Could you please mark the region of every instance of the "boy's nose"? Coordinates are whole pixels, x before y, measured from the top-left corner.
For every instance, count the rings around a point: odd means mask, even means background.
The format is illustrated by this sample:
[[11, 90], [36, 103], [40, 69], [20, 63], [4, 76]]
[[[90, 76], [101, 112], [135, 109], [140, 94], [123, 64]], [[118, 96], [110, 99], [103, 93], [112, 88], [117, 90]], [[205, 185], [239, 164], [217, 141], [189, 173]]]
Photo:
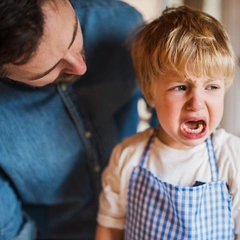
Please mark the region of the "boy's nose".
[[192, 111], [196, 112], [201, 110], [204, 109], [204, 105], [205, 106], [202, 94], [199, 92], [196, 92], [192, 93], [189, 99], [186, 104], [186, 108], [188, 111]]

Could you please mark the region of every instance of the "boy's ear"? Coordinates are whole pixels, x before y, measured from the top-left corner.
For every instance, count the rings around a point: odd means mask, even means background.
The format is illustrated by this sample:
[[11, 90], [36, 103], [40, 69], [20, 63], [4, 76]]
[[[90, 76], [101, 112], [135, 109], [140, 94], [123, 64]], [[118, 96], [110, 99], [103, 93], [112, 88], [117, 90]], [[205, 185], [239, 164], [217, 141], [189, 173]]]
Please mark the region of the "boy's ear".
[[151, 83], [151, 85], [149, 89], [149, 95], [148, 104], [152, 107], [154, 108], [155, 106], [155, 99], [156, 93], [155, 82]]
[[148, 101], [148, 103], [153, 109], [155, 106], [154, 97], [153, 99], [152, 97], [152, 99]]

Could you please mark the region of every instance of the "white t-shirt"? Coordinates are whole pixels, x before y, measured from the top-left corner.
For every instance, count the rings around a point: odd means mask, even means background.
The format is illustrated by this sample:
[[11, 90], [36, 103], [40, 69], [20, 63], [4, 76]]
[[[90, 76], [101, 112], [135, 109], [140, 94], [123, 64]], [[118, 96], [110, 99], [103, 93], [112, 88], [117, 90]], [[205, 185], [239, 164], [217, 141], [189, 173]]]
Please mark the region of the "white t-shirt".
[[[97, 218], [98, 223], [106, 227], [113, 228], [124, 229], [125, 225], [128, 184], [134, 167], [139, 164], [146, 144], [153, 131], [152, 129], [148, 129], [143, 132], [134, 135], [127, 138], [115, 147], [112, 153], [109, 164], [104, 171], [102, 178], [103, 190], [100, 196], [100, 201], [99, 212]], [[150, 147], [148, 156], [147, 167], [152, 173], [163, 181], [179, 186], [192, 186], [196, 181], [207, 182], [211, 182], [211, 173], [207, 147], [205, 142], [188, 150], [180, 150], [169, 147], [163, 144], [156, 136]], [[213, 139], [213, 143], [216, 155], [219, 174], [219, 178], [226, 181], [229, 187], [232, 198], [233, 218], [234, 217], [236, 239], [240, 238], [240, 138], [228, 133], [224, 129], [219, 129], [214, 132]]]

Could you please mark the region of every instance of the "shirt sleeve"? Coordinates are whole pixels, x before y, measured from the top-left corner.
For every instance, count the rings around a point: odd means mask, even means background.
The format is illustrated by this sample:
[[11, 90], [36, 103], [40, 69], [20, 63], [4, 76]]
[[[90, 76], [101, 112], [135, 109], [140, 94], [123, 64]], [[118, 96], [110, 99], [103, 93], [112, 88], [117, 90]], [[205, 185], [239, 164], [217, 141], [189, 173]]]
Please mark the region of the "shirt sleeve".
[[219, 162], [220, 177], [226, 180], [229, 187], [229, 191], [232, 199], [232, 214], [234, 222], [234, 226], [235, 240], [240, 240], [240, 138], [231, 134], [226, 132], [221, 128], [216, 135], [215, 141], [217, 146], [218, 146]]
[[0, 240], [7, 240], [11, 239], [18, 240], [32, 240], [36, 239], [34, 232], [34, 225], [23, 213], [21, 208], [21, 204], [18, 199], [14, 191], [9, 183], [0, 175]]
[[229, 141], [229, 154], [232, 159], [232, 166], [229, 170], [229, 181], [227, 182], [231, 183], [230, 192], [230, 193], [232, 197], [232, 208], [234, 223], [235, 239], [240, 240], [240, 147], [240, 139], [238, 138], [234, 138], [230, 140]]
[[120, 154], [120, 149], [119, 145], [114, 148], [110, 159], [109, 164], [104, 171], [102, 177], [102, 185], [103, 189], [100, 195], [99, 200], [99, 210], [97, 220], [99, 224], [105, 227], [111, 228], [124, 229], [125, 223], [125, 211], [123, 201], [122, 203], [123, 198], [120, 193], [121, 189], [121, 173], [119, 164]]
[[24, 218], [24, 223], [20, 231], [16, 237], [15, 236], [14, 240], [35, 240], [36, 238], [36, 228], [35, 224], [29, 217], [25, 215]]
[[235, 238], [236, 240], [240, 240], [240, 176], [239, 169], [235, 179], [234, 178], [233, 183], [231, 187], [230, 193], [232, 196], [232, 206], [233, 214], [234, 224]]
[[111, 228], [124, 229], [126, 221], [126, 211], [127, 201], [128, 187], [132, 172], [135, 167], [140, 163], [141, 157], [147, 142], [152, 133], [153, 129], [149, 129], [142, 132], [129, 137], [124, 140], [115, 147], [112, 152], [109, 163], [102, 175], [102, 185], [103, 189], [100, 195], [99, 200], [99, 211], [97, 216], [97, 220], [99, 224], [105, 227]]

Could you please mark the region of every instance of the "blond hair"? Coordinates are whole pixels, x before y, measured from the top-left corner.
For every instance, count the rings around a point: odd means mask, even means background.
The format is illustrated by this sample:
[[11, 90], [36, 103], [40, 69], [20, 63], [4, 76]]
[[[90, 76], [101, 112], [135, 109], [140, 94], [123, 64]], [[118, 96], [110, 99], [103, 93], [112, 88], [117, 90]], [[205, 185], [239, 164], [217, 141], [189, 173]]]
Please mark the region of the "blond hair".
[[213, 77], [220, 74], [223, 78], [226, 90], [232, 83], [235, 70], [235, 59], [231, 45], [227, 34], [222, 25], [213, 17], [205, 13], [185, 6], [174, 8], [166, 8], [160, 17], [149, 23], [146, 23], [138, 28], [133, 43], [131, 53], [139, 84], [146, 99], [151, 104], [153, 98], [152, 93], [154, 82], [162, 74], [173, 71], [180, 75], [186, 77], [190, 75], [190, 70], [196, 77], [205, 76]]

